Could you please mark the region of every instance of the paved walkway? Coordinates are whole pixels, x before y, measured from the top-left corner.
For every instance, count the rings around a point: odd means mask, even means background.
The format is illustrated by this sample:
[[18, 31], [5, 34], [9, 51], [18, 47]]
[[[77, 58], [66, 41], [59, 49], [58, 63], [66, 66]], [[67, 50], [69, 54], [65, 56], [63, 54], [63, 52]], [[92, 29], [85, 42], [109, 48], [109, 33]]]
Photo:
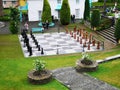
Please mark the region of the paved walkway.
[[65, 67], [67, 68], [62, 68], [51, 71], [53, 72], [53, 76], [60, 82], [70, 89], [71, 90], [118, 90], [117, 88], [110, 85], [105, 82], [99, 80], [88, 75], [84, 73], [77, 73], [73, 67]]

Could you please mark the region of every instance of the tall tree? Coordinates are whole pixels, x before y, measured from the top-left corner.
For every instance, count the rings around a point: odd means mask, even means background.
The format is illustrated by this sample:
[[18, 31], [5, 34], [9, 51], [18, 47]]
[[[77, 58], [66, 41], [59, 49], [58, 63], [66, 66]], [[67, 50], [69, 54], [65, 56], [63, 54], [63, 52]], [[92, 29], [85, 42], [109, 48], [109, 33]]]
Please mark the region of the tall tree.
[[119, 18], [116, 24], [114, 36], [115, 36], [117, 43], [120, 39], [120, 18]]
[[68, 1], [69, 0], [63, 0], [62, 5], [60, 12], [60, 18], [61, 24], [66, 25], [68, 25], [70, 22], [70, 7]]
[[0, 16], [4, 15], [3, 14], [3, 4], [2, 0], [0, 0]]
[[91, 18], [91, 26], [94, 31], [95, 27], [99, 26], [100, 22], [100, 11], [98, 9], [94, 9], [96, 10], [93, 10]]
[[43, 5], [42, 20], [42, 22], [47, 22], [45, 21], [51, 22], [52, 20], [51, 12], [51, 8], [49, 4], [48, 0], [44, 0]]
[[89, 0], [85, 0], [85, 4], [84, 15], [84, 20], [88, 20], [86, 19], [90, 18], [90, 5]]

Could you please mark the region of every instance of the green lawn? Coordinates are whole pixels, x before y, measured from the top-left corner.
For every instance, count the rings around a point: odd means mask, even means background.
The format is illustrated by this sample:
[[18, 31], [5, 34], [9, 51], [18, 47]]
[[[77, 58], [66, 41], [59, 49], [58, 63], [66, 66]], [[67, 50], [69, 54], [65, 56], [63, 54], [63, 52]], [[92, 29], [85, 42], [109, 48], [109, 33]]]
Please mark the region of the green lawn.
[[[33, 60], [39, 58], [42, 60], [46, 61], [47, 65], [46, 68], [52, 70], [57, 68], [71, 66], [75, 66], [76, 59], [77, 60], [81, 58], [81, 53], [75, 54], [62, 55], [54, 56], [47, 56], [28, 58], [24, 58], [19, 42], [18, 37], [17, 35], [0, 35], [0, 89], [3, 90], [29, 90], [27, 89], [32, 90], [68, 90], [67, 88], [55, 80], [53, 79], [50, 83], [43, 85], [31, 85], [27, 80], [27, 74], [32, 68], [33, 70]], [[107, 82], [120, 88], [120, 82], [119, 84], [120, 78], [119, 79], [120, 73], [119, 74], [120, 69], [120, 61], [118, 60], [115, 61], [103, 64], [100, 65], [98, 71], [90, 74], [102, 80]], [[89, 53], [91, 57], [95, 60], [106, 58], [106, 57], [118, 54], [120, 54], [120, 46], [117, 46], [117, 47], [111, 50], [106, 51], [94, 52]]]

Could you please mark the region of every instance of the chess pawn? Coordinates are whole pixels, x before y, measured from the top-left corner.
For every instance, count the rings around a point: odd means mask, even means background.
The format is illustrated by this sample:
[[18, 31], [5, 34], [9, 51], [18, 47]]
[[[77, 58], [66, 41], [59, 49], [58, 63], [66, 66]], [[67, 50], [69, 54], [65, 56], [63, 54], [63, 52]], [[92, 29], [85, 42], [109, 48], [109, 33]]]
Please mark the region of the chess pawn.
[[85, 41], [83, 46], [86, 47], [86, 41]]
[[41, 50], [41, 54], [43, 55], [44, 54], [43, 47]]
[[66, 29], [66, 34], [68, 34], [68, 29]]
[[93, 46], [95, 46], [95, 40], [93, 40], [92, 43]]
[[38, 45], [38, 51], [40, 51], [40, 45]]
[[98, 40], [97, 45], [97, 49], [100, 49], [100, 42]]
[[77, 42], [79, 42], [79, 35], [77, 38]]
[[76, 31], [76, 25], [74, 28], [74, 34]]
[[32, 47], [29, 46], [29, 56], [33, 55], [32, 54]]
[[82, 44], [82, 38], [80, 38], [80, 44]]
[[71, 32], [71, 37], [73, 37], [73, 32]]
[[88, 44], [88, 50], [90, 50], [90, 44]]
[[74, 39], [76, 39], [76, 34], [74, 34]]
[[79, 31], [79, 35], [81, 36], [81, 28]]

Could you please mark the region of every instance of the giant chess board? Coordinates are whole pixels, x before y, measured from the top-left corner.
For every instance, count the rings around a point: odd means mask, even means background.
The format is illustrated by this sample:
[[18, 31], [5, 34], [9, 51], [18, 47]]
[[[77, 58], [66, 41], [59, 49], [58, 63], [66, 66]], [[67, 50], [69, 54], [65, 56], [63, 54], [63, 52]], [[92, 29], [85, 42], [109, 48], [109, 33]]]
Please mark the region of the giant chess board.
[[[29, 44], [32, 48], [32, 55], [30, 55], [25, 44], [23, 40], [24, 38], [20, 35], [18, 36], [19, 38], [20, 43], [25, 57], [31, 57], [40, 56], [53, 55], [64, 54], [77, 53], [85, 51], [85, 52], [94, 51], [102, 50], [102, 48], [100, 45], [100, 49], [95, 48], [97, 47], [95, 43], [95, 45], [94, 47], [91, 43], [90, 45], [90, 49], [87, 48], [89, 47], [83, 47], [83, 44], [79, 44], [81, 43], [77, 41], [78, 40], [70, 36], [72, 35], [69, 34], [64, 33], [66, 32], [61, 32], [59, 33], [49, 33], [37, 34], [33, 34], [35, 37], [40, 47], [40, 50], [38, 50], [38, 48], [35, 44], [33, 39], [32, 38], [30, 34], [27, 34], [27, 36], [29, 40]], [[43, 53], [41, 55], [41, 51], [43, 48], [43, 52], [42, 50]], [[82, 39], [82, 43], [83, 42], [86, 40]]]

